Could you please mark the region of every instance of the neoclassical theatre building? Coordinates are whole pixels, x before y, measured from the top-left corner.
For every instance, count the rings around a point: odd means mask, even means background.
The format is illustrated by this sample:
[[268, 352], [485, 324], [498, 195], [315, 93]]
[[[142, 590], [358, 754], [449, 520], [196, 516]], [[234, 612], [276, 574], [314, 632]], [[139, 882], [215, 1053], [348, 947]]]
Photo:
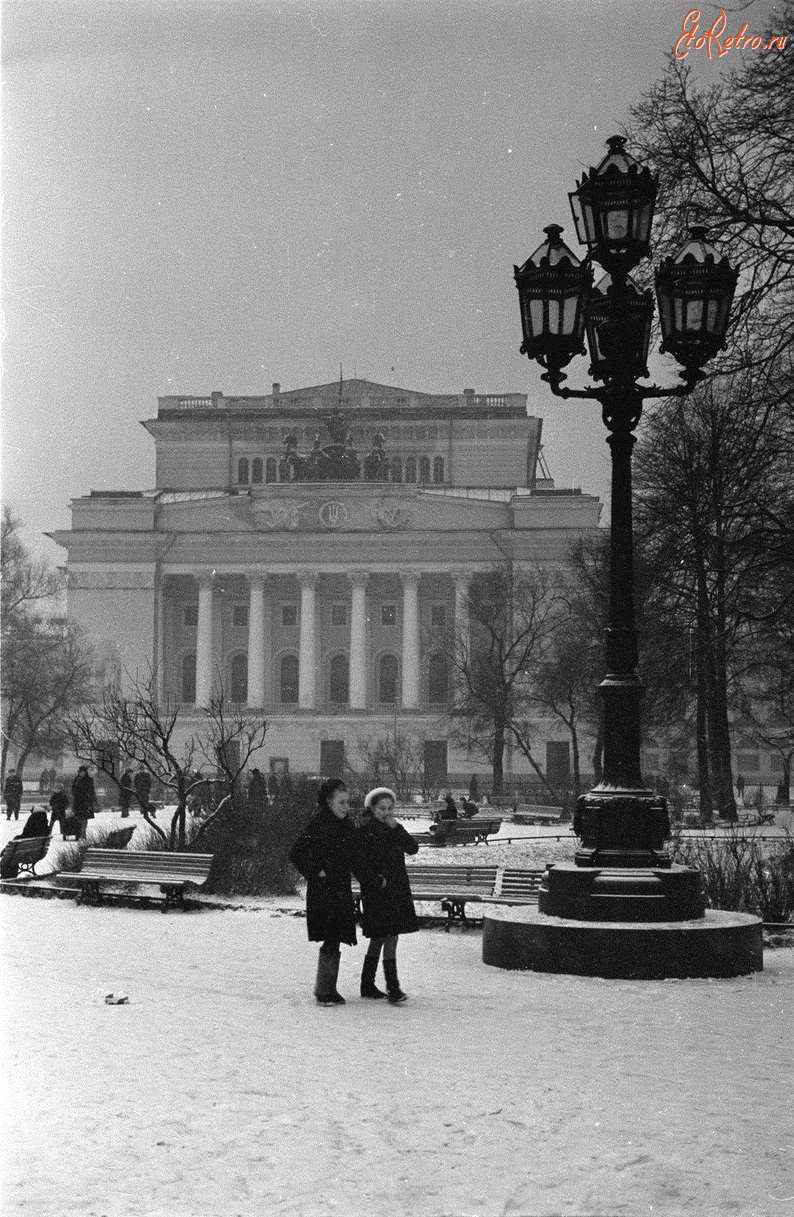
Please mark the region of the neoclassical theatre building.
[[[68, 552], [68, 610], [110, 663], [129, 673], [155, 671], [160, 696], [182, 704], [186, 726], [215, 690], [270, 724], [259, 768], [333, 775], [354, 758], [358, 740], [401, 732], [422, 743], [429, 785], [488, 772], [486, 761], [454, 749], [445, 719], [450, 673], [436, 640], [444, 629], [466, 629], [469, 581], [507, 559], [517, 564], [559, 563], [575, 538], [598, 527], [600, 501], [577, 490], [558, 490], [541, 471], [541, 420], [528, 415], [525, 394], [426, 394], [356, 379], [286, 392], [276, 383], [264, 397], [160, 397], [156, 417], [142, 423], [156, 444], [156, 484], [153, 490], [93, 491], [72, 501], [72, 529], [52, 535]], [[547, 757], [564, 766], [565, 744], [559, 728], [549, 726]]]

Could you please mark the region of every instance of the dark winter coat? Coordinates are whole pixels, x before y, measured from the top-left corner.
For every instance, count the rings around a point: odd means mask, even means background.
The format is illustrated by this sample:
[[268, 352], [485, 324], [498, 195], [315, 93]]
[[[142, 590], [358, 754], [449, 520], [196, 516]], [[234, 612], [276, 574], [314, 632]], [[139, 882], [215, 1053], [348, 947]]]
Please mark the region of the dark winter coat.
[[78, 819], [86, 819], [93, 818], [97, 800], [94, 782], [88, 773], [76, 777], [72, 784], [72, 807], [73, 815]]
[[[321, 808], [294, 845], [290, 853], [290, 861], [307, 881], [307, 928], [309, 941], [336, 941], [356, 945], [356, 927], [355, 908], [351, 885], [351, 870], [360, 878], [360, 870], [357, 864], [355, 828], [347, 818], [340, 819], [329, 809]], [[325, 871], [325, 877], [321, 878], [319, 871]]]
[[133, 786], [134, 781], [132, 772], [128, 768], [121, 776], [119, 790], [119, 806], [124, 810], [129, 810], [135, 796], [135, 792]]
[[48, 818], [46, 812], [38, 809], [34, 809], [29, 816], [22, 830], [21, 837], [26, 838], [46, 837], [49, 831]]
[[61, 790], [55, 790], [50, 798], [49, 803], [54, 818], [59, 819], [64, 816], [66, 811], [69, 806], [69, 800], [65, 793]]
[[19, 810], [24, 789], [23, 784], [23, 780], [19, 774], [12, 774], [7, 777], [4, 785], [3, 792], [6, 802], [7, 807], [11, 810]]
[[413, 932], [419, 929], [405, 864], [405, 856], [418, 853], [419, 845], [399, 822], [393, 828], [369, 816], [357, 833], [357, 842], [360, 869], [372, 872], [361, 879], [363, 918], [362, 931], [365, 937], [372, 938]]
[[134, 777], [134, 789], [142, 806], [145, 807], [149, 802], [152, 785], [152, 779], [149, 773], [144, 770], [139, 770]]

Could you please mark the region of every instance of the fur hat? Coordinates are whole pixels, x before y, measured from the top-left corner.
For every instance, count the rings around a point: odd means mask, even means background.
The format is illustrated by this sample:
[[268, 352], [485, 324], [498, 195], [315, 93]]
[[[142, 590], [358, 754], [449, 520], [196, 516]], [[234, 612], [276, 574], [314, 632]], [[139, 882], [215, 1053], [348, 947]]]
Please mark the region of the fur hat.
[[377, 787], [368, 792], [365, 798], [364, 803], [365, 809], [371, 810], [374, 803], [379, 798], [383, 796], [387, 796], [391, 798], [392, 802], [396, 804], [396, 795], [391, 789], [384, 787]]

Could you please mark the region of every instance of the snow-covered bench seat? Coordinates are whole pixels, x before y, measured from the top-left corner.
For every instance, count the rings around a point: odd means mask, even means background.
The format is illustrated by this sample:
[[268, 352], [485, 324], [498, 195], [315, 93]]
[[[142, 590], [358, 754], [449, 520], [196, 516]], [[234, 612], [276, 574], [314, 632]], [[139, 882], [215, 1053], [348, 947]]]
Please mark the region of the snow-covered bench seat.
[[559, 823], [564, 809], [560, 806], [554, 806], [523, 804], [519, 803], [516, 808], [514, 816], [515, 823], [526, 824], [542, 824]]
[[172, 907], [186, 908], [184, 897], [187, 889], [202, 886], [209, 876], [213, 854], [181, 853], [166, 851], [137, 851], [90, 848], [85, 852], [80, 872], [61, 872], [57, 880], [80, 888], [77, 904], [86, 899], [97, 905], [102, 901], [102, 886], [108, 884], [130, 884], [159, 887], [165, 898], [161, 911], [165, 913]]

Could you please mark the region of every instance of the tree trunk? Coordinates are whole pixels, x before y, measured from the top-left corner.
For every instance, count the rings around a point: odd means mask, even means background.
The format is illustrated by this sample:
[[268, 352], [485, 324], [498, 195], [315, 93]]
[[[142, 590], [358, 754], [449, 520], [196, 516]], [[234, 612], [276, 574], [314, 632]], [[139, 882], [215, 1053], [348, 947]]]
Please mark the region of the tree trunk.
[[493, 741], [493, 752], [492, 771], [493, 793], [500, 796], [503, 791], [503, 773], [505, 738], [505, 731], [503, 726], [497, 726], [494, 732]]
[[708, 694], [703, 641], [707, 627], [707, 609], [705, 603], [705, 588], [701, 588], [701, 581], [699, 576], [698, 581], [698, 626], [696, 636], [696, 742], [700, 811], [702, 819], [706, 822], [711, 822], [714, 810], [709, 760], [708, 729]]
[[728, 665], [726, 640], [727, 620], [724, 568], [721, 551], [717, 569], [716, 608], [716, 627], [714, 647], [714, 716], [712, 724], [715, 739], [714, 750], [715, 765], [714, 772], [714, 782], [717, 805], [721, 817], [730, 821], [736, 821], [738, 817], [733, 788], [729, 713], [728, 706]]
[[570, 729], [572, 748], [573, 771], [574, 783], [574, 795], [577, 799], [581, 792], [580, 759], [578, 739], [578, 735], [575, 726], [571, 725]]

